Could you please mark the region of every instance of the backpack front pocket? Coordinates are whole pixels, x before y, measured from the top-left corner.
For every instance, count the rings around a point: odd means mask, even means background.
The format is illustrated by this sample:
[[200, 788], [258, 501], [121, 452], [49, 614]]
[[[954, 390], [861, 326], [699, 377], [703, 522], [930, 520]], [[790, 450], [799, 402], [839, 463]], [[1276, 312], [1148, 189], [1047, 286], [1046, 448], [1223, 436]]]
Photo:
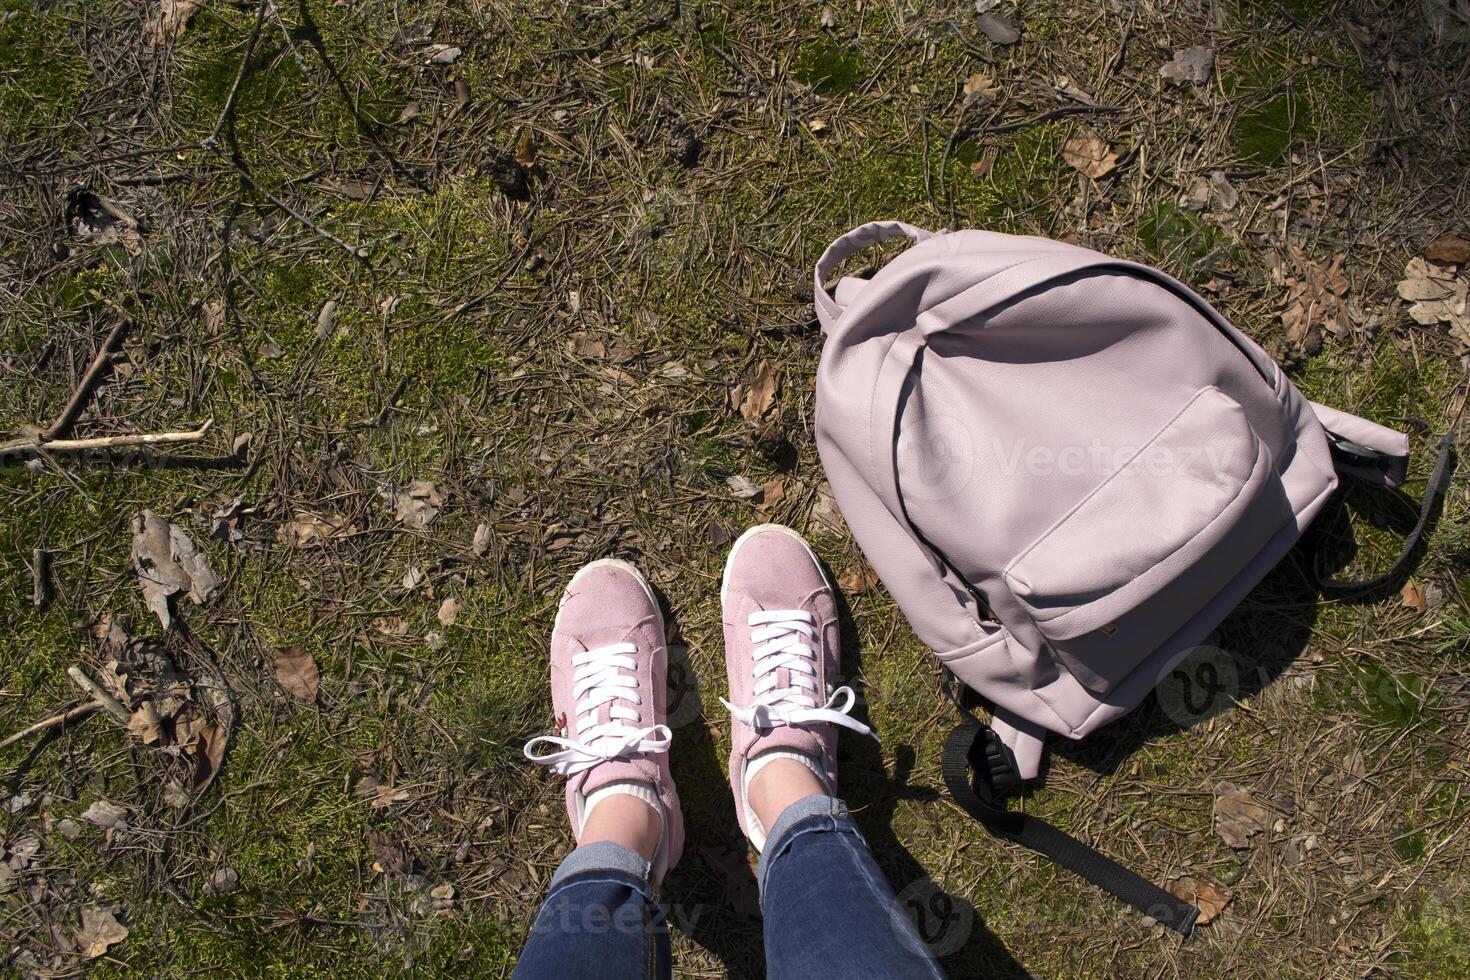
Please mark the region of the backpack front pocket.
[[1267, 448], [1257, 437], [1240, 405], [1213, 386], [1198, 390], [1168, 424], [1014, 560], [1004, 571], [1005, 582], [1063, 665], [1089, 690], [1102, 694], [1118, 684], [1134, 667], [1177, 631], [1242, 570], [1293, 514]]

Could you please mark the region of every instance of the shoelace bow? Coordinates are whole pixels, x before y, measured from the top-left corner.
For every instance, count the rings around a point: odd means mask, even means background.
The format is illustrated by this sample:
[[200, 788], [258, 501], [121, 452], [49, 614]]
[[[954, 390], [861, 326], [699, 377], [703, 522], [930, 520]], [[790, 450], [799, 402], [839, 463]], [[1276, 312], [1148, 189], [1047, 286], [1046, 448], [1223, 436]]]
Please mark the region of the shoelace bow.
[[[817, 637], [816, 618], [804, 610], [770, 610], [751, 614], [747, 622], [752, 628], [754, 686], [752, 704], [741, 709], [722, 697], [722, 702], [735, 719], [758, 731], [765, 732], [782, 725], [832, 723], [866, 735], [875, 735], [870, 727], [848, 715], [856, 700], [855, 692], [845, 685], [832, 690], [824, 704], [818, 704], [819, 684], [826, 679], [819, 673], [818, 652], [813, 642]], [[778, 687], [777, 670], [787, 670], [788, 686]]]
[[[632, 706], [642, 704], [638, 679], [631, 672], [636, 670], [637, 644], [618, 643], [585, 651], [573, 656], [573, 698], [576, 716], [558, 736], [536, 736], [525, 744], [523, 751], [528, 761], [548, 766], [561, 775], [570, 776], [612, 759], [638, 754], [668, 751], [672, 737], [671, 728], [662, 724], [640, 728], [628, 724], [641, 722], [642, 713]], [[537, 755], [533, 748], [542, 742], [559, 747], [559, 751]], [[608, 721], [597, 723], [598, 711], [604, 704], [608, 705]]]

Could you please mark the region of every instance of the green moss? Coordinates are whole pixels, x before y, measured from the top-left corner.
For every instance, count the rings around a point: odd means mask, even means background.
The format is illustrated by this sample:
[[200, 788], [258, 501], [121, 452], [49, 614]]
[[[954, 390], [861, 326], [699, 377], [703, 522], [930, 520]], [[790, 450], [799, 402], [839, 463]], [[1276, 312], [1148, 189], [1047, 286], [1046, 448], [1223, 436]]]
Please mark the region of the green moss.
[[1428, 895], [1416, 904], [1405, 904], [1396, 918], [1397, 933], [1404, 955], [1401, 965], [1409, 969], [1409, 975], [1428, 977], [1470, 977], [1470, 903], [1463, 894], [1439, 892]]
[[1400, 838], [1394, 842], [1393, 847], [1395, 852], [1403, 862], [1413, 864], [1421, 860], [1428, 846], [1428, 837], [1423, 831]]
[[[1012, 210], [1024, 210], [1040, 206], [1049, 212], [1056, 204], [1057, 191], [1064, 177], [1059, 159], [1058, 148], [1066, 129], [1060, 124], [1048, 124], [1024, 130], [1008, 150], [1003, 150], [995, 162], [990, 182], [1005, 205]], [[1023, 231], [1021, 226], [1008, 225], [998, 230]]]
[[1295, 147], [1321, 140], [1343, 149], [1355, 148], [1373, 115], [1371, 94], [1351, 49], [1342, 49], [1330, 41], [1314, 39], [1310, 44], [1300, 41], [1281, 41], [1243, 53], [1221, 80], [1225, 93], [1244, 103], [1235, 119], [1233, 137], [1241, 160], [1259, 166], [1275, 166]]
[[1331, 347], [1305, 362], [1295, 373], [1292, 380], [1309, 398], [1362, 416], [1388, 426], [1402, 426], [1410, 420], [1424, 419], [1434, 431], [1440, 431], [1448, 421], [1444, 416], [1455, 388], [1463, 379], [1450, 362], [1408, 357], [1387, 340], [1381, 340], [1371, 351], [1347, 355]]
[[1336, 10], [1341, 4], [1341, 0], [1244, 0], [1241, 4], [1241, 16], [1246, 19], [1255, 20], [1265, 17], [1274, 17], [1284, 13], [1292, 19], [1302, 23], [1313, 23]]
[[1157, 256], [1179, 262], [1187, 261], [1193, 268], [1208, 267], [1230, 261], [1234, 256], [1235, 249], [1228, 232], [1165, 200], [1157, 203], [1145, 216], [1138, 233], [1150, 250]]
[[[504, 602], [492, 593], [482, 591], [464, 596], [461, 617], [445, 636], [457, 656], [457, 681], [438, 684], [432, 696], [437, 714], [450, 720], [447, 729], [458, 734], [459, 741], [451, 748], [463, 764], [495, 773], [518, 764], [521, 744], [532, 735], [550, 730], [549, 706], [545, 696], [547, 664], [546, 645], [550, 622], [538, 622], [530, 609], [522, 608], [516, 617], [498, 616], [493, 629], [477, 625], [476, 617], [494, 609], [504, 610]], [[503, 628], [508, 619], [520, 624], [513, 628]]]
[[798, 49], [793, 66], [795, 77], [824, 94], [836, 94], [853, 89], [862, 78], [864, 65], [859, 52], [826, 39], [805, 43]]
[[[244, 45], [253, 25], [253, 12], [224, 7], [207, 7], [196, 15], [175, 54], [183, 70], [184, 85], [189, 97], [177, 101], [176, 116], [188, 125], [212, 129], [226, 103], [238, 73]], [[256, 46], [236, 94], [235, 111], [236, 129], [243, 135], [259, 125], [281, 121], [287, 109], [302, 100], [308, 82], [300, 65], [276, 34], [262, 34], [263, 41]]]
[[1266, 98], [1247, 109], [1237, 118], [1235, 134], [1237, 151], [1243, 160], [1261, 166], [1273, 166], [1281, 162], [1292, 145], [1301, 140], [1310, 140], [1316, 133], [1310, 101], [1300, 89], [1293, 90]]
[[64, 6], [54, 6], [42, 13], [27, 0], [6, 0], [0, 4], [0, 144], [18, 147], [30, 142], [39, 131], [70, 119], [90, 77], [85, 58], [78, 48], [78, 34]]
[[1366, 717], [1377, 723], [1399, 729], [1408, 729], [1425, 722], [1431, 727], [1440, 727], [1436, 715], [1425, 708], [1430, 695], [1429, 688], [1421, 674], [1407, 672], [1395, 672], [1377, 662], [1366, 662], [1353, 667], [1354, 689], [1349, 693], [1348, 703]]

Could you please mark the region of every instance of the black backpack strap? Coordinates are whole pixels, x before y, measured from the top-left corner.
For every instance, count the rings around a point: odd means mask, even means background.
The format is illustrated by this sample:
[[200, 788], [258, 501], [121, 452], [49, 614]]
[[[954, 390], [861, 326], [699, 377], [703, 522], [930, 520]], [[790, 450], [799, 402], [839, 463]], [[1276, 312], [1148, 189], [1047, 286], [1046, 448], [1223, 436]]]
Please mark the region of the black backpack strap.
[[[1432, 517], [1436, 503], [1447, 490], [1454, 471], [1455, 454], [1453, 445], [1455, 432], [1453, 427], [1440, 439], [1435, 465], [1421, 501], [1419, 515], [1414, 526], [1407, 535], [1399, 555], [1386, 571], [1367, 579], [1352, 581], [1338, 581], [1319, 569], [1318, 583], [1323, 593], [1342, 596], [1369, 593], [1396, 581], [1413, 560], [1413, 553], [1423, 539]], [[1384, 455], [1337, 437], [1329, 440], [1335, 462], [1339, 464], [1339, 472], [1349, 472], [1372, 464], [1372, 457]]]
[[1028, 847], [1077, 874], [1127, 904], [1186, 936], [1190, 934], [1200, 910], [1139, 876], [1089, 846], [1036, 817], [1008, 810], [998, 794], [1021, 784], [1008, 749], [988, 726], [966, 713], [961, 722], [950, 734], [943, 749], [942, 766], [946, 786], [956, 802], [994, 835]]

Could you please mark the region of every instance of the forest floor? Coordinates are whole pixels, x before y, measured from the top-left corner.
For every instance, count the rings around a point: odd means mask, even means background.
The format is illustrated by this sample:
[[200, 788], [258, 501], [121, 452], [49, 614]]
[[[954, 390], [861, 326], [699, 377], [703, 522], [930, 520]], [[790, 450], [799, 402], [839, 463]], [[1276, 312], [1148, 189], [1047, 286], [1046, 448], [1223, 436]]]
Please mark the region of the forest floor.
[[[1470, 976], [1470, 499], [1458, 474], [1411, 576], [1367, 602], [1321, 600], [1299, 549], [1220, 627], [1205, 659], [1229, 682], [1207, 711], [1182, 721], [1168, 692], [1081, 746], [1058, 745], [1044, 786], [1024, 803], [1162, 883], [1183, 880], [1224, 910], [1184, 941], [1031, 854], [992, 839], [940, 793], [939, 751], [950, 722], [933, 659], [865, 568], [826, 488], [810, 433], [818, 351], [810, 269], [828, 240], [869, 219], [1047, 235], [1156, 265], [1203, 291], [1312, 397], [1409, 432], [1416, 454], [1405, 496], [1350, 494], [1324, 525], [1358, 575], [1391, 562], [1430, 471], [1435, 437], [1461, 418], [1467, 397], [1465, 283], [1470, 217], [1470, 10], [1453, 0], [1119, 2], [864, 0], [858, 3], [503, 2], [331, 3], [313, 0], [0, 0], [0, 738], [93, 700], [67, 674], [83, 671], [123, 705], [52, 726], [0, 750], [0, 972], [24, 975], [507, 976], [550, 875], [569, 846], [559, 780], [521, 759], [523, 740], [548, 730], [547, 639], [559, 591], [580, 563], [605, 555], [635, 560], [661, 593], [675, 646], [675, 768], [691, 839], [666, 891], [680, 976], [762, 976], [759, 906], [723, 774], [729, 739], [717, 585], [727, 545], [748, 524], [779, 520], [804, 531], [845, 588], [847, 663], [882, 745], [843, 741], [844, 790], [884, 869], [953, 977], [1339, 977]], [[194, 432], [180, 443], [67, 452], [36, 438], [117, 438]], [[169, 588], [144, 595], [134, 558], [167, 566]]]

